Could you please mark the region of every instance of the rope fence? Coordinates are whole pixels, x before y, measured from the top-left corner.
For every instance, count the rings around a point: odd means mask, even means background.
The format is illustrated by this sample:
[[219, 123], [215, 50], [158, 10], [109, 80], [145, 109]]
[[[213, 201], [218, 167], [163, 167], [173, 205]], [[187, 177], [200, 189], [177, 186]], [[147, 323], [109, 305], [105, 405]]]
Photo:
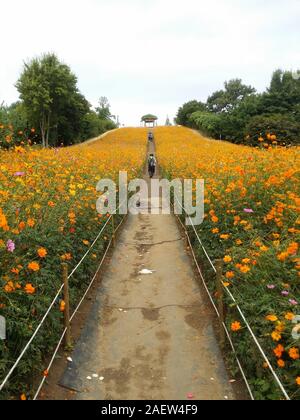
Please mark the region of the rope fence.
[[[217, 306], [213, 297], [210, 292], [195, 253], [190, 237], [189, 233], [178, 215], [177, 216], [186, 234], [187, 238], [196, 266], [205, 289], [216, 313], [221, 325], [221, 329], [224, 329], [227, 338], [234, 354], [238, 366], [252, 400], [255, 400], [252, 390], [244, 370], [238, 356], [229, 331], [224, 320], [221, 316], [220, 311]], [[251, 337], [268, 367], [275, 381], [286, 400], [291, 400], [291, 399], [280, 380], [254, 332], [253, 331], [245, 315], [233, 295], [227, 287], [225, 287], [223, 281], [220, 281], [219, 283], [230, 299], [238, 311], [249, 332]], [[189, 220], [196, 238], [202, 249], [207, 259], [215, 274], [222, 276], [222, 271], [218, 270], [209, 255], [196, 229], [190, 216], [186, 212], [186, 210], [175, 194], [174, 196], [177, 202], [183, 211], [183, 213]]]
[[[98, 267], [96, 272], [83, 296], [79, 302], [71, 317], [69, 317], [69, 324], [71, 323], [81, 306], [94, 283], [101, 269], [111, 247], [115, 242], [115, 236], [126, 218], [126, 215], [123, 216], [121, 221], [116, 228], [115, 225], [114, 215], [110, 215], [93, 242], [90, 247], [78, 263], [67, 277], [67, 281], [71, 279], [85, 260], [95, 246], [110, 224], [112, 225], [112, 235], [105, 252]], [[30, 347], [36, 337], [47, 319], [50, 313], [64, 289], [66, 285], [62, 284], [40, 322], [34, 332], [17, 359], [0, 385], [0, 393], [6, 385]], [[70, 325], [66, 326], [63, 331], [56, 348], [50, 360], [48, 367], [45, 372], [49, 372], [55, 360], [57, 354], [66, 336], [70, 329]], [[47, 377], [45, 373], [34, 397], [35, 401], [38, 397]], [[116, 214], [122, 205], [122, 204], [117, 208]]]
[[[34, 396], [34, 401], [38, 398], [61, 346], [66, 336], [70, 330], [70, 325], [94, 283], [102, 267], [111, 246], [115, 244], [115, 236], [127, 216], [123, 217], [119, 225], [115, 229], [114, 215], [110, 215], [93, 242], [90, 247], [78, 263], [67, 277], [67, 281], [71, 279], [90, 253], [111, 222], [112, 226], [112, 235], [108, 245], [95, 274], [73, 313], [71, 317], [68, 317], [68, 325], [64, 325], [64, 329], [49, 363], [42, 380]], [[189, 233], [178, 215], [178, 218], [184, 230], [198, 271], [204, 287], [220, 322], [221, 330], [224, 330], [224, 337], [226, 337], [229, 343], [246, 386], [252, 400], [255, 400], [252, 390], [236, 350], [229, 331], [222, 315], [222, 308], [218, 307], [208, 287], [195, 253]], [[220, 281], [221, 286], [238, 311], [249, 332], [251, 337], [268, 367], [275, 381], [286, 400], [292, 400], [289, 396], [255, 334], [252, 329], [247, 319], [230, 290]], [[3, 390], [41, 329], [58, 299], [64, 288], [64, 284], [62, 284], [39, 324], [17, 359], [0, 385], [0, 392]], [[184, 214], [189, 220], [196, 238], [202, 249], [211, 267], [216, 275], [220, 275], [220, 271], [215, 265], [209, 255], [193, 223], [191, 218], [186, 212], [185, 208], [175, 195], [176, 200], [182, 209]]]

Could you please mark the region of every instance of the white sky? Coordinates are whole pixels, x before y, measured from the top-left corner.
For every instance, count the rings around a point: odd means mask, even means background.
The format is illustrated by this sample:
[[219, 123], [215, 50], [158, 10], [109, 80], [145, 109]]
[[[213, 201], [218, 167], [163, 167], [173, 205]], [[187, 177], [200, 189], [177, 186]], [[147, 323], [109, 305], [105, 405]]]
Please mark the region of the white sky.
[[159, 116], [160, 123], [164, 124], [167, 114], [173, 119], [179, 106], [191, 99], [206, 100], [208, 95], [222, 87], [225, 80], [238, 77], [262, 91], [269, 83], [272, 72], [277, 68], [300, 69], [300, 0], [116, 0], [0, 0], [0, 31], [1, 47], [0, 84], [0, 102], [11, 103], [19, 98], [14, 85], [22, 69], [23, 61], [46, 52], [56, 52], [59, 58], [69, 65], [78, 78], [80, 90], [92, 104], [96, 104], [99, 96], [108, 96], [113, 113], [119, 115], [121, 122], [127, 125], [138, 125], [141, 116], [151, 112]]

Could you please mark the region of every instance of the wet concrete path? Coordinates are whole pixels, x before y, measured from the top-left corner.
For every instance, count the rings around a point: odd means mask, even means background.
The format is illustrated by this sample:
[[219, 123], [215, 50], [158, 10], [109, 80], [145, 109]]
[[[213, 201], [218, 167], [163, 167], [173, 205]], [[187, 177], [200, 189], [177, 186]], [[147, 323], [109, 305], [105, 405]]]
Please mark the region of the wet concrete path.
[[[185, 400], [192, 396], [197, 400], [214, 400], [235, 399], [213, 329], [213, 315], [203, 296], [191, 263], [182, 234], [173, 215], [157, 215], [141, 214], [137, 216], [130, 216], [120, 236], [109, 266], [103, 278], [101, 287], [85, 328], [72, 356], [73, 361], [61, 380], [61, 385], [76, 392], [74, 398], [80, 400], [141, 400]], [[153, 274], [139, 274], [143, 269], [152, 270]], [[142, 202], [142, 208], [147, 208], [148, 203]]]

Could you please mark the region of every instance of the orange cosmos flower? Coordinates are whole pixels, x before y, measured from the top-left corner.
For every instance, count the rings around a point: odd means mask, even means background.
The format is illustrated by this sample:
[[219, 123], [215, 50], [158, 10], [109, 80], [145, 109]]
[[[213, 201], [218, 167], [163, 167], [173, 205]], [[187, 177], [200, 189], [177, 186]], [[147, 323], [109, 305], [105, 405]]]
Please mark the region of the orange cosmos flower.
[[296, 360], [298, 360], [300, 358], [299, 353], [299, 349], [297, 348], [291, 348], [289, 351], [289, 355], [291, 359]]
[[5, 292], [7, 293], [11, 293], [15, 291], [15, 287], [13, 282], [11, 281], [9, 281], [4, 287]]
[[47, 250], [44, 248], [39, 248], [37, 252], [39, 257], [41, 258], [45, 258], [47, 255]]
[[277, 358], [281, 358], [285, 350], [283, 346], [279, 344], [273, 351], [275, 355]]
[[25, 222], [20, 222], [19, 225], [19, 230], [21, 230], [21, 231], [25, 229], [26, 225]]
[[72, 260], [72, 255], [71, 253], [67, 253], [65, 254], [60, 257], [62, 261], [68, 261]]
[[38, 263], [36, 262], [32, 262], [28, 264], [28, 269], [34, 272], [36, 272], [40, 270], [40, 267]]
[[26, 293], [30, 295], [34, 294], [36, 290], [32, 285], [32, 284], [29, 283], [28, 285], [27, 283], [24, 289]]
[[225, 256], [223, 260], [224, 260], [225, 263], [229, 263], [232, 262], [232, 257], [230, 256]]
[[294, 321], [292, 320], [296, 317], [295, 316], [294, 314], [289, 312], [289, 314], [288, 312], [285, 316], [285, 319], [289, 321]]
[[266, 320], [273, 322], [279, 321], [278, 320], [277, 316], [273, 315], [268, 315], [266, 318]]
[[66, 304], [64, 300], [63, 299], [60, 303], [60, 312], [64, 312], [65, 310]]
[[242, 327], [241, 326], [240, 322], [236, 322], [238, 321], [235, 322], [231, 324], [231, 329], [233, 332], [237, 332], [241, 330]]
[[249, 273], [251, 270], [251, 268], [249, 266], [245, 265], [244, 265], [240, 267], [240, 271], [245, 274]]

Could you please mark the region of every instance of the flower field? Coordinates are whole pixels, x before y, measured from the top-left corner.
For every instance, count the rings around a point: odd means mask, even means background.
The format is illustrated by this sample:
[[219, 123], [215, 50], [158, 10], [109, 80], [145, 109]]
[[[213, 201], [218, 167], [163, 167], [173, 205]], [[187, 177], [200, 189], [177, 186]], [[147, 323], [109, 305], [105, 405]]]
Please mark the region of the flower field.
[[[139, 176], [145, 159], [146, 147], [146, 130], [135, 131], [125, 129], [109, 133], [103, 140], [63, 149], [42, 150], [34, 147], [25, 147], [19, 146], [9, 151], [0, 151], [0, 283], [0, 314], [6, 318], [8, 340], [0, 342], [0, 378], [3, 379], [30, 337], [49, 306], [61, 284], [61, 263], [66, 261], [71, 269], [75, 266], [88, 249], [100, 230], [106, 219], [107, 215], [98, 215], [96, 211], [96, 201], [99, 195], [96, 191], [96, 184], [102, 177], [116, 179], [120, 170], [127, 170], [130, 178]], [[14, 374], [6, 390], [9, 395], [30, 395], [30, 384], [37, 373], [41, 375], [43, 356], [52, 350], [62, 329], [62, 312], [65, 304], [61, 300], [50, 314], [47, 321]], [[71, 302], [76, 303], [85, 290], [106, 248], [108, 237], [103, 236], [71, 280]]]
[[[299, 245], [300, 223], [299, 212], [300, 208], [299, 185], [300, 149], [271, 147], [265, 150], [205, 139], [192, 131], [182, 127], [158, 128], [155, 133], [158, 157], [162, 169], [169, 178], [199, 178], [205, 180], [205, 222], [198, 228], [205, 246], [212, 259], [224, 259], [224, 285], [229, 288], [237, 300], [265, 350], [282, 382], [292, 398], [300, 400], [300, 371], [299, 340], [294, 339], [292, 333], [298, 322], [295, 316], [300, 315], [300, 268]], [[242, 321], [234, 307], [229, 304], [227, 318], [239, 356], [242, 361], [257, 399], [280, 399], [282, 395]], [[198, 247], [197, 254], [202, 263], [210, 289], [214, 291], [214, 277], [206, 264], [202, 250]]]

